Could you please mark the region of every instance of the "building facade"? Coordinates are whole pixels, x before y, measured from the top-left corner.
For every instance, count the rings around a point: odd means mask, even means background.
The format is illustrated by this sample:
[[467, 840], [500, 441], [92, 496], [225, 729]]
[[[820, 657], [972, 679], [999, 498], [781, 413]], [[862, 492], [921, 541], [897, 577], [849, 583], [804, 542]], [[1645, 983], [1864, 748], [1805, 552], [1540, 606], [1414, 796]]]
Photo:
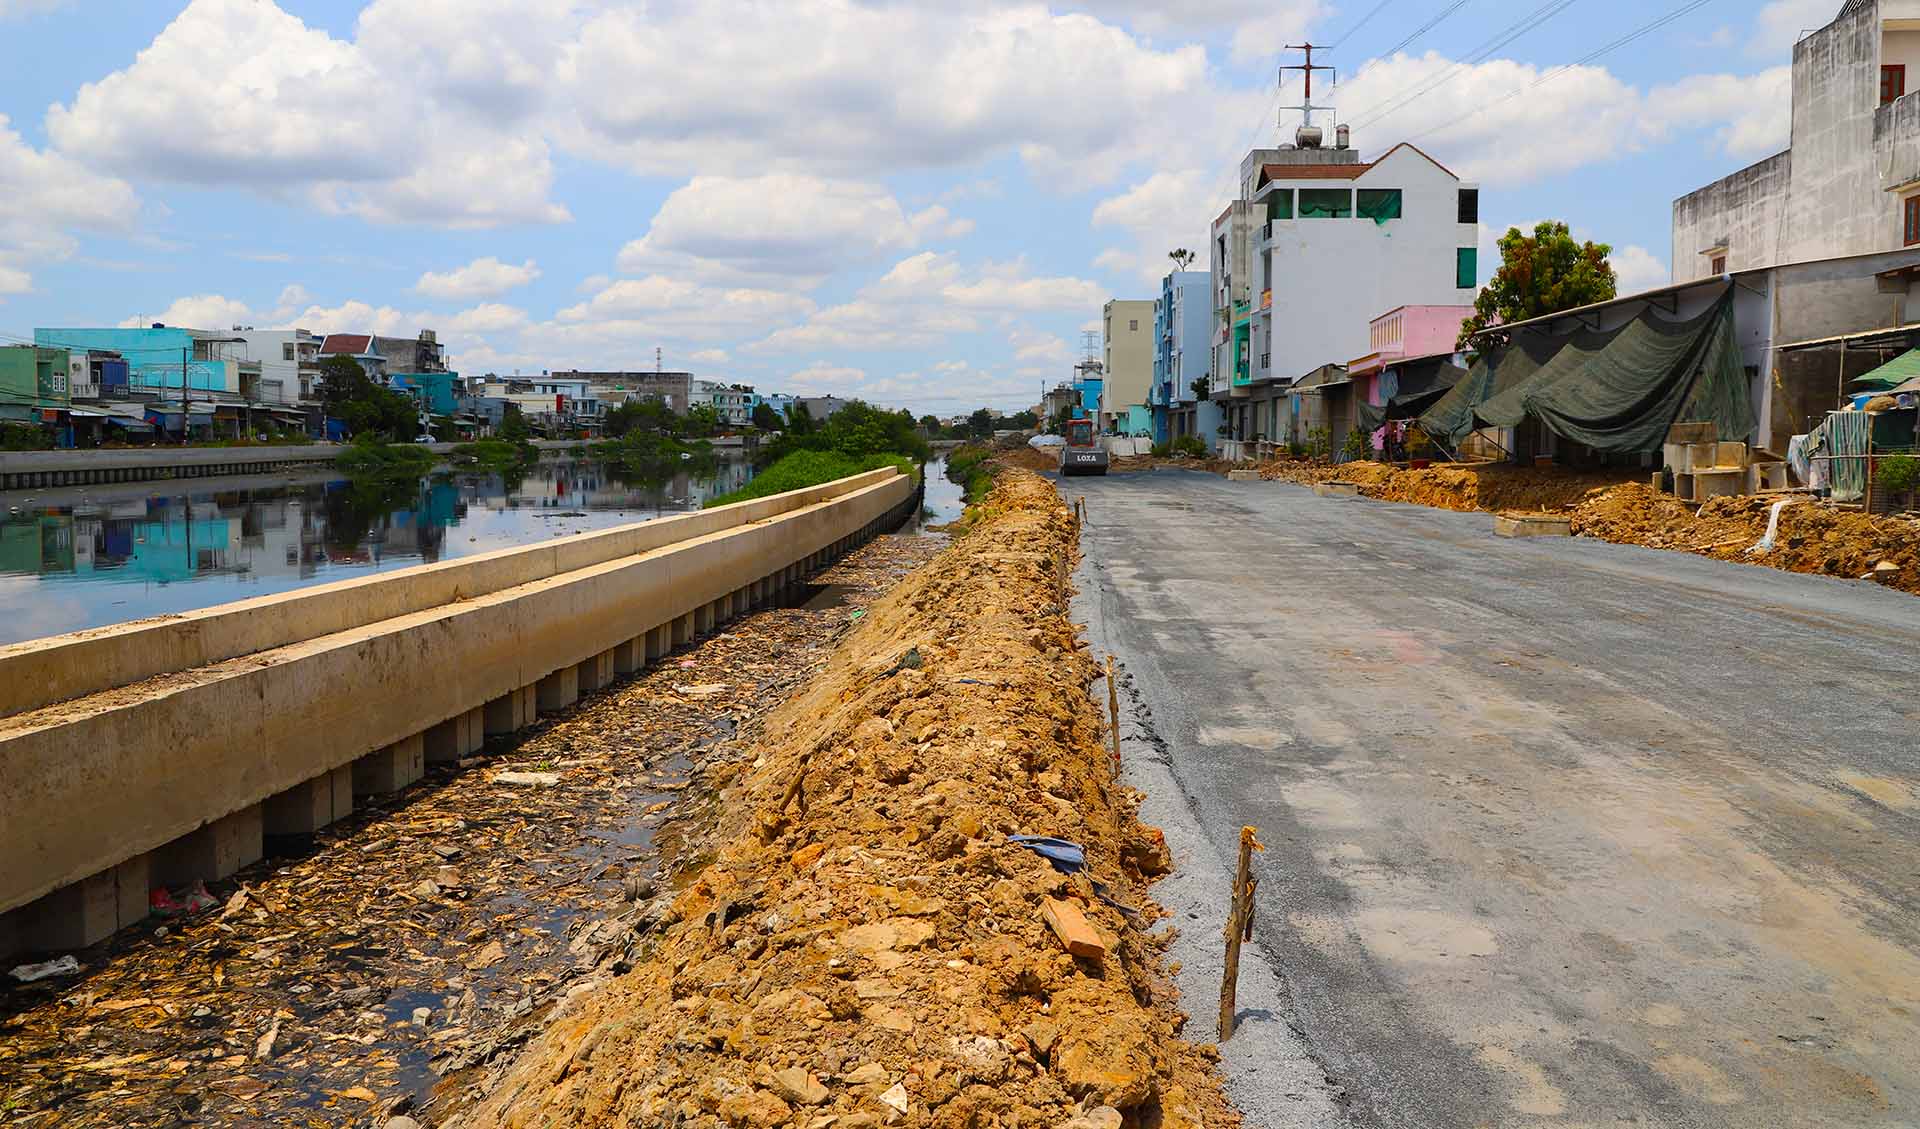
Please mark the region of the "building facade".
[[1675, 283], [1786, 264], [1826, 260], [1920, 245], [1920, 0], [1849, 0], [1830, 23], [1799, 40], [1793, 48], [1790, 148], [1675, 200], [1672, 211], [1672, 270]]
[[260, 330], [247, 327], [234, 329], [230, 335], [243, 344], [245, 357], [259, 365], [260, 375], [257, 384], [257, 400], [268, 404], [292, 405], [315, 400], [319, 383], [318, 365], [323, 338], [304, 329]]
[[1151, 300], [1117, 300], [1109, 300], [1103, 308], [1102, 393], [1096, 425], [1103, 431], [1128, 436], [1152, 434], [1152, 422], [1149, 410], [1149, 393], [1152, 385], [1155, 350], [1153, 324], [1155, 303]]
[[1150, 401], [1153, 417], [1153, 438], [1157, 443], [1188, 435], [1199, 435], [1212, 449], [1217, 420], [1201, 420], [1201, 405], [1211, 409], [1211, 401], [1197, 397], [1193, 385], [1203, 377], [1210, 380], [1212, 353], [1209, 337], [1212, 322], [1211, 279], [1205, 271], [1171, 272], [1162, 279], [1161, 296], [1155, 303], [1155, 354], [1153, 384]]

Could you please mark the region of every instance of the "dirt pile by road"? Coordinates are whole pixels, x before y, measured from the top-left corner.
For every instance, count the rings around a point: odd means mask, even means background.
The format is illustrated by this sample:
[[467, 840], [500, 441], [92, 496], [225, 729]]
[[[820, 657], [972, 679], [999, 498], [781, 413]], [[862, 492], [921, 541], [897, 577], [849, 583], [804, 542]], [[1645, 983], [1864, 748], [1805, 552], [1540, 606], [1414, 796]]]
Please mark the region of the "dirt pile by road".
[[1637, 472], [1619, 469], [1580, 471], [1557, 467], [1521, 467], [1493, 464], [1473, 466], [1443, 465], [1419, 469], [1402, 469], [1368, 460], [1336, 465], [1299, 461], [1275, 461], [1259, 467], [1262, 478], [1308, 484], [1331, 481], [1356, 482], [1365, 496], [1458, 511], [1554, 511], [1572, 506], [1597, 487], [1611, 486], [1637, 478]]
[[[694, 884], [657, 904], [657, 925], [629, 974], [573, 1000], [460, 1127], [684, 1124], [850, 1129], [895, 1124], [961, 1127], [1231, 1126], [1237, 1120], [1220, 1097], [1209, 1050], [1184, 1043], [1158, 940], [1142, 930], [1158, 913], [1143, 896], [1144, 878], [1166, 867], [1164, 841], [1133, 817], [1139, 797], [1113, 784], [1088, 686], [1097, 674], [1066, 615], [1066, 580], [1075, 551], [1073, 521], [1049, 485], [1029, 472], [1001, 473], [981, 521], [964, 538], [877, 603], [807, 691], [771, 716], [765, 738], [726, 786], [727, 844]], [[1007, 837], [1024, 832], [1083, 844], [1089, 868], [1069, 876]]]
[[1593, 491], [1571, 512], [1571, 532], [1614, 542], [1683, 551], [1791, 571], [1851, 578], [1870, 577], [1880, 583], [1920, 595], [1920, 521], [1901, 517], [1877, 517], [1825, 507], [1806, 499], [1796, 499], [1782, 509], [1773, 550], [1763, 553], [1748, 552], [1764, 535], [1775, 498], [1760, 496], [1716, 498], [1696, 510], [1639, 482]]

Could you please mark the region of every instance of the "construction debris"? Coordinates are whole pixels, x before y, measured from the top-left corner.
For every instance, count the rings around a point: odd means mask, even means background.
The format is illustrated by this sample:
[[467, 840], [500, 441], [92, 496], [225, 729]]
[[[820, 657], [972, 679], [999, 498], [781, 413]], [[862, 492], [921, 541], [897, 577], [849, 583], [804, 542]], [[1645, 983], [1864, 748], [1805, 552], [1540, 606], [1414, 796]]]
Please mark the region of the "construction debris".
[[[1050, 486], [1027, 471], [1005, 470], [969, 534], [878, 602], [801, 696], [779, 709], [721, 797], [721, 846], [712, 863], [664, 903], [629, 972], [570, 999], [512, 1067], [477, 1084], [484, 1101], [441, 1129], [682, 1124], [852, 1129], [898, 1124], [944, 1127], [1099, 1125], [1234, 1126], [1206, 1049], [1187, 1044], [1159, 951], [1167, 936], [1142, 932], [1154, 915], [1126, 845], [1153, 837], [1135, 821], [1138, 795], [1115, 785], [1103, 746], [1102, 719], [1087, 692], [1098, 674], [1067, 617], [1062, 565], [1075, 554], [1073, 520]], [[1084, 846], [1087, 871], [1068, 876], [1035, 851], [1007, 849], [1009, 836], [1022, 830]], [[1095, 897], [1093, 880], [1142, 907], [1137, 922]], [[806, 775], [804, 811], [786, 803], [796, 772]], [[1100, 960], [1062, 950], [1084, 947], [1097, 937]], [[897, 656], [912, 647], [923, 661], [903, 670]]]

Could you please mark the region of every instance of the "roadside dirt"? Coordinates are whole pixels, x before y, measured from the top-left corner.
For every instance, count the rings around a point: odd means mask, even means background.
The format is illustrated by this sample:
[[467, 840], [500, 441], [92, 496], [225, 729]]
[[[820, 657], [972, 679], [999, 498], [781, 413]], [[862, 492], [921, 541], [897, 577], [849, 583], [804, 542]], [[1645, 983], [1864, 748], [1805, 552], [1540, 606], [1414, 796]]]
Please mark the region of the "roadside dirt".
[[[1097, 673], [1065, 611], [1077, 530], [1052, 487], [1031, 472], [1004, 470], [969, 534], [878, 602], [801, 696], [779, 709], [723, 794], [722, 849], [697, 880], [664, 905], [629, 974], [572, 998], [515, 1065], [484, 1085], [485, 1101], [457, 1122], [461, 1129], [534, 1126], [717, 1125], [851, 1129], [893, 1124], [1010, 1129], [1235, 1126], [1218, 1088], [1213, 1048], [1188, 1044], [1160, 952], [1170, 935], [1144, 932], [1160, 912], [1143, 896], [1144, 881], [1167, 867], [1165, 841], [1133, 816], [1141, 796], [1116, 785], [1089, 688]], [[1088, 870], [1068, 876], [1007, 837], [1023, 833], [1058, 837], [1085, 847]], [[1083, 914], [1105, 955], [1070, 955], [1042, 916]]]
[[1259, 469], [1262, 478], [1310, 484], [1335, 480], [1359, 483], [1364, 496], [1459, 511], [1552, 511], [1575, 505], [1590, 491], [1639, 479], [1637, 471], [1615, 468], [1587, 471], [1512, 466], [1503, 464], [1441, 465], [1417, 470], [1364, 461], [1337, 465], [1300, 461], [1279, 461], [1262, 464]]
[[1646, 484], [1632, 483], [1592, 492], [1572, 510], [1572, 532], [1609, 541], [1692, 552], [1721, 559], [1807, 573], [1869, 580], [1920, 595], [1920, 521], [1910, 517], [1877, 517], [1825, 507], [1806, 499], [1796, 499], [1781, 510], [1775, 546], [1769, 553], [1748, 552], [1764, 535], [1775, 497], [1715, 498], [1699, 509], [1652, 491]]
[[[829, 588], [816, 607], [759, 611], [522, 734], [498, 739], [463, 765], [434, 768], [423, 785], [372, 801], [309, 841], [275, 841], [269, 860], [211, 888], [223, 906], [188, 918], [153, 921], [79, 954], [81, 976], [22, 985], [0, 979], [0, 1123], [9, 1127], [376, 1126], [398, 1109], [436, 1125], [444, 1108], [431, 1095], [457, 1096], [497, 1058], [517, 1053], [567, 993], [625, 966], [644, 907], [706, 861], [714, 812], [701, 766], [733, 765], [758, 736], [770, 709], [798, 691], [872, 599], [944, 546], [944, 538], [880, 537], [809, 580]], [[498, 777], [508, 769], [540, 783], [509, 784]]]

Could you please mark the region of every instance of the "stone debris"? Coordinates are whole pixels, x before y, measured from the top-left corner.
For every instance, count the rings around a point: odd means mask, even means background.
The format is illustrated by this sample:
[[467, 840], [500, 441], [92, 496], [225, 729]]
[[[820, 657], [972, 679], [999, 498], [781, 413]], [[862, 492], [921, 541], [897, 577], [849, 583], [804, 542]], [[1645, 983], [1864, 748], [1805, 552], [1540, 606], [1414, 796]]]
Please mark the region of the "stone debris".
[[[659, 898], [658, 919], [622, 973], [570, 996], [519, 1057], [471, 1085], [478, 1104], [452, 1111], [439, 1129], [654, 1125], [857, 1129], [893, 1125], [963, 1128], [1152, 1125], [1173, 1129], [1237, 1126], [1206, 1051], [1179, 1038], [1183, 1020], [1160, 954], [1168, 934], [1144, 932], [1161, 912], [1146, 899], [1142, 862], [1163, 863], [1164, 842], [1135, 819], [1140, 796], [1112, 781], [1100, 714], [1086, 691], [1098, 674], [1065, 611], [1076, 529], [1051, 485], [1026, 471], [1005, 468], [955, 545], [876, 601], [802, 693], [776, 711], [718, 800], [717, 851], [698, 876]], [[1052, 836], [1085, 846], [1088, 871], [1068, 876], [1008, 838], [1019, 834]], [[1068, 952], [1043, 913], [1051, 902], [1062, 921], [1074, 915], [1101, 947], [1098, 958]], [[1093, 896], [1091, 881], [1140, 911], [1134, 921]]]

